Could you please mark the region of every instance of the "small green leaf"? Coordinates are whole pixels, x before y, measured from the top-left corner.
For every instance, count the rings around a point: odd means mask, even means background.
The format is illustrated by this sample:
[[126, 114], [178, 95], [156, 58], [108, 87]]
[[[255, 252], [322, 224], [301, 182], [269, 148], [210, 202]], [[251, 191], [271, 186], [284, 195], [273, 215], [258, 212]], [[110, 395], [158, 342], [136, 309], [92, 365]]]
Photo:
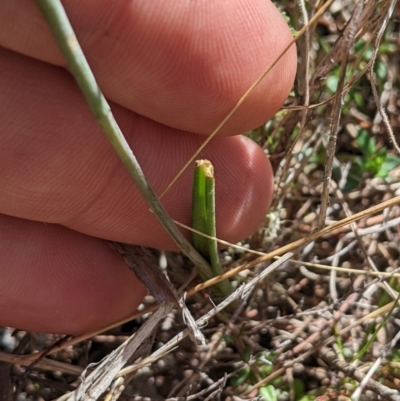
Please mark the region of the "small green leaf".
[[385, 149], [381, 149], [381, 151], [377, 152], [376, 156], [375, 157], [365, 161], [365, 165], [364, 165], [367, 172], [374, 176], [379, 172], [386, 158], [386, 153]]
[[354, 46], [356, 52], [358, 52], [362, 50], [365, 45], [365, 40], [361, 39], [357, 41]]
[[250, 367], [247, 366], [242, 369], [235, 375], [231, 378], [230, 383], [233, 386], [237, 386], [242, 384], [245, 383], [249, 376], [250, 372], [251, 372]]
[[370, 136], [368, 131], [361, 129], [358, 133], [356, 140], [358, 146], [363, 155], [367, 157], [371, 157], [375, 156], [376, 148], [376, 143], [374, 139]]
[[315, 400], [315, 396], [307, 395], [305, 395], [298, 400], [299, 401], [313, 401]]
[[222, 336], [222, 340], [226, 342], [228, 344], [234, 343], [234, 337], [230, 334]]
[[337, 76], [332, 75], [328, 77], [326, 81], [326, 85], [328, 89], [331, 93], [335, 93], [337, 89], [338, 81], [339, 80], [338, 76]]
[[389, 54], [395, 54], [398, 50], [398, 48], [396, 44], [392, 43], [382, 43], [379, 47], [379, 53], [382, 54], [384, 53]]
[[387, 77], [388, 68], [386, 64], [382, 62], [378, 62], [377, 60], [375, 67], [375, 72], [377, 76], [380, 80], [385, 80]]
[[278, 400], [277, 395], [277, 393], [274, 387], [270, 385], [262, 387], [259, 390], [259, 394], [263, 399], [265, 401], [276, 401]]
[[346, 183], [343, 189], [343, 193], [348, 193], [352, 191], [357, 188], [361, 181], [365, 170], [364, 166], [362, 164], [363, 162], [360, 156], [355, 161], [355, 163], [351, 166], [350, 171], [348, 175]]
[[293, 384], [294, 391], [295, 395], [295, 399], [297, 399], [301, 397], [304, 393], [304, 385], [303, 381], [302, 381], [298, 379], [294, 379]]
[[385, 159], [376, 175], [376, 177], [382, 178], [386, 178], [391, 171], [396, 168], [400, 166], [400, 157], [396, 155], [390, 154], [388, 154]]
[[364, 53], [363, 56], [364, 60], [369, 61], [370, 61], [371, 58], [373, 53], [373, 49], [369, 47]]
[[273, 365], [264, 365], [264, 366], [261, 370], [261, 371], [263, 378], [264, 378], [271, 374], [274, 368]]
[[249, 346], [245, 347], [243, 351], [241, 352], [240, 357], [242, 361], [247, 362], [249, 361], [251, 355], [251, 351]]
[[352, 92], [353, 98], [357, 106], [360, 108], [364, 107], [365, 103], [364, 97], [363, 97], [361, 93], [357, 92]]

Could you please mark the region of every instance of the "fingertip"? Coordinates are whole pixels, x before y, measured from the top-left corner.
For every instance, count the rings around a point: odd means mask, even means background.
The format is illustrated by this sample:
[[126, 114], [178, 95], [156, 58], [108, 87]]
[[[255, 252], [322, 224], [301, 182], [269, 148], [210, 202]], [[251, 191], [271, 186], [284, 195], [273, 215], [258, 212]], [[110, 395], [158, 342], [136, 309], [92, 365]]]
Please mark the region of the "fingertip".
[[264, 219], [270, 207], [273, 196], [273, 174], [271, 165], [263, 150], [254, 142], [248, 138], [242, 136], [233, 138], [237, 147], [235, 161], [233, 164], [231, 161], [229, 175], [224, 170], [224, 176], [221, 178], [216, 168], [217, 193], [216, 208], [218, 227], [217, 233], [219, 237], [231, 243], [235, 243], [247, 237], [255, 232]]
[[2, 279], [0, 283], [0, 324], [27, 330], [45, 332], [69, 334], [79, 334], [104, 327], [133, 313], [147, 291], [124, 263], [122, 259], [104, 241], [89, 237], [57, 225], [49, 225], [0, 215], [0, 255], [2, 262], [0, 269]]

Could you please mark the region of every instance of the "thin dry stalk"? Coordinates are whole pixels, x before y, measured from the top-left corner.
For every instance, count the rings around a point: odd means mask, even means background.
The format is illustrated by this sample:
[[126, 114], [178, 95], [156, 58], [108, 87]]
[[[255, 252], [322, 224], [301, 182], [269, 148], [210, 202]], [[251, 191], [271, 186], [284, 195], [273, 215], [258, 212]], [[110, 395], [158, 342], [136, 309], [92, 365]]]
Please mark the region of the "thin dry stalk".
[[335, 99], [331, 118], [332, 120], [330, 131], [329, 141], [326, 150], [327, 159], [326, 162], [323, 183], [323, 188], [321, 196], [321, 207], [317, 225], [318, 229], [320, 229], [325, 226], [326, 214], [329, 201], [329, 193], [331, 189], [331, 182], [333, 163], [335, 155], [337, 138], [343, 101], [343, 93], [349, 55], [354, 43], [355, 37], [358, 30], [364, 2], [363, 0], [359, 0], [355, 7], [352, 18], [349, 24], [349, 28], [344, 37], [344, 46], [342, 47], [343, 55], [341, 61], [341, 65], [337, 89], [338, 95]]
[[388, 3], [388, 11], [383, 13], [383, 21], [379, 30], [376, 37], [373, 54], [371, 58], [371, 63], [369, 69], [369, 76], [374, 99], [380, 115], [384, 124], [393, 146], [397, 153], [400, 154], [400, 147], [397, 142], [394, 134], [388, 117], [385, 111], [382, 106], [380, 98], [377, 91], [375, 79], [373, 70], [378, 53], [380, 44], [387, 25], [397, 3], [397, 0], [393, 0]]

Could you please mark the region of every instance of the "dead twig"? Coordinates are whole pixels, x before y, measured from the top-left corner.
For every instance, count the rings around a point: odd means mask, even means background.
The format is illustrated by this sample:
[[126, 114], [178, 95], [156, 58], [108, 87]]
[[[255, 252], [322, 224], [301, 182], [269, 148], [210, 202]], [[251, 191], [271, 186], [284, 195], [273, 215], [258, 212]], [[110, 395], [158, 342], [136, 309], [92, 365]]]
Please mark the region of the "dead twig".
[[[349, 377], [361, 383], [362, 383], [363, 387], [367, 389], [372, 391], [384, 400], [393, 401], [400, 401], [400, 395], [398, 391], [391, 389], [380, 383], [374, 380], [370, 377], [359, 370], [355, 367], [350, 365], [346, 362], [339, 359], [338, 357], [332, 349], [323, 346], [319, 352], [320, 357], [330, 366], [334, 367], [345, 374]], [[354, 401], [358, 400], [358, 392], [353, 394], [352, 399]]]
[[321, 198], [321, 206], [317, 226], [319, 230], [325, 225], [326, 213], [329, 202], [329, 193], [331, 189], [331, 180], [333, 164], [335, 155], [336, 145], [341, 113], [344, 93], [343, 92], [349, 55], [350, 50], [351, 50], [358, 30], [364, 4], [364, 0], [359, 0], [356, 4], [352, 18], [344, 35], [344, 44], [341, 48], [343, 53], [341, 59], [341, 66], [339, 76], [339, 80], [337, 88], [338, 96], [335, 98], [331, 117], [332, 121], [330, 131], [329, 141], [326, 150], [327, 160], [326, 160]]

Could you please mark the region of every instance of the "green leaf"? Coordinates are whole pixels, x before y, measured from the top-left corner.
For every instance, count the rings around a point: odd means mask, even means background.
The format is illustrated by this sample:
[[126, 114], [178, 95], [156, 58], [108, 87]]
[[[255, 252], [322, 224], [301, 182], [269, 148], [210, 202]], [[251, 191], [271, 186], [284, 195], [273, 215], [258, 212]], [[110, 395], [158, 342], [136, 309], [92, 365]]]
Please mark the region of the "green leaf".
[[377, 76], [380, 80], [385, 80], [387, 77], [388, 68], [386, 64], [382, 62], [378, 62], [377, 60], [375, 67], [375, 72]]
[[230, 334], [222, 336], [222, 340], [226, 342], [228, 344], [234, 343], [234, 337]]
[[233, 386], [237, 386], [242, 384], [246, 382], [249, 376], [250, 372], [251, 372], [250, 367], [247, 366], [242, 369], [235, 375], [231, 378], [230, 383]]
[[363, 97], [361, 93], [357, 92], [352, 92], [353, 98], [357, 106], [360, 108], [364, 107], [365, 103], [364, 97]]
[[357, 41], [354, 46], [356, 52], [358, 52], [362, 50], [365, 45], [365, 40], [361, 39]]
[[400, 292], [392, 307], [381, 322], [380, 323], [376, 329], [367, 341], [363, 346], [353, 358], [352, 362], [353, 362], [362, 358], [365, 353], [369, 350], [372, 344], [377, 336], [379, 332], [386, 324], [388, 320], [392, 315], [393, 311], [396, 307], [400, 298]]
[[313, 401], [315, 400], [315, 396], [307, 395], [305, 395], [298, 400], [299, 401]]
[[265, 363], [261, 369], [261, 371], [263, 378], [264, 378], [271, 374], [274, 368], [273, 365], [267, 365]]
[[251, 354], [251, 352], [250, 347], [246, 346], [242, 352], [241, 351], [240, 357], [242, 361], [247, 362], [249, 361]]
[[298, 379], [294, 379], [293, 384], [294, 391], [295, 395], [295, 399], [297, 399], [301, 397], [304, 393], [304, 385], [303, 381], [302, 381]]
[[366, 171], [370, 173], [374, 176], [379, 172], [386, 158], [386, 149], [382, 149], [378, 152], [377, 152], [376, 156], [370, 159], [365, 161], [365, 167]]
[[389, 54], [395, 54], [398, 50], [398, 48], [396, 44], [392, 43], [382, 43], [379, 47], [379, 53], [382, 54], [384, 53]]
[[386, 178], [388, 176], [389, 172], [396, 168], [400, 166], [400, 157], [396, 155], [390, 154], [388, 154], [385, 159], [376, 175], [376, 177], [382, 178]]
[[277, 395], [277, 393], [274, 387], [270, 385], [262, 387], [259, 390], [259, 394], [263, 399], [265, 401], [276, 401], [278, 400]]
[[363, 155], [367, 157], [371, 157], [375, 156], [376, 148], [376, 143], [374, 139], [370, 136], [368, 131], [361, 129], [360, 129], [357, 136], [356, 141], [359, 148]]
[[343, 193], [348, 193], [352, 191], [357, 188], [360, 183], [362, 179], [365, 168], [362, 163], [364, 161], [360, 158], [362, 157], [357, 157], [351, 167], [347, 179], [346, 183], [343, 189]]
[[326, 81], [326, 86], [331, 93], [335, 93], [337, 89], [338, 81], [339, 80], [338, 76], [336, 76], [332, 75], [328, 77]]

